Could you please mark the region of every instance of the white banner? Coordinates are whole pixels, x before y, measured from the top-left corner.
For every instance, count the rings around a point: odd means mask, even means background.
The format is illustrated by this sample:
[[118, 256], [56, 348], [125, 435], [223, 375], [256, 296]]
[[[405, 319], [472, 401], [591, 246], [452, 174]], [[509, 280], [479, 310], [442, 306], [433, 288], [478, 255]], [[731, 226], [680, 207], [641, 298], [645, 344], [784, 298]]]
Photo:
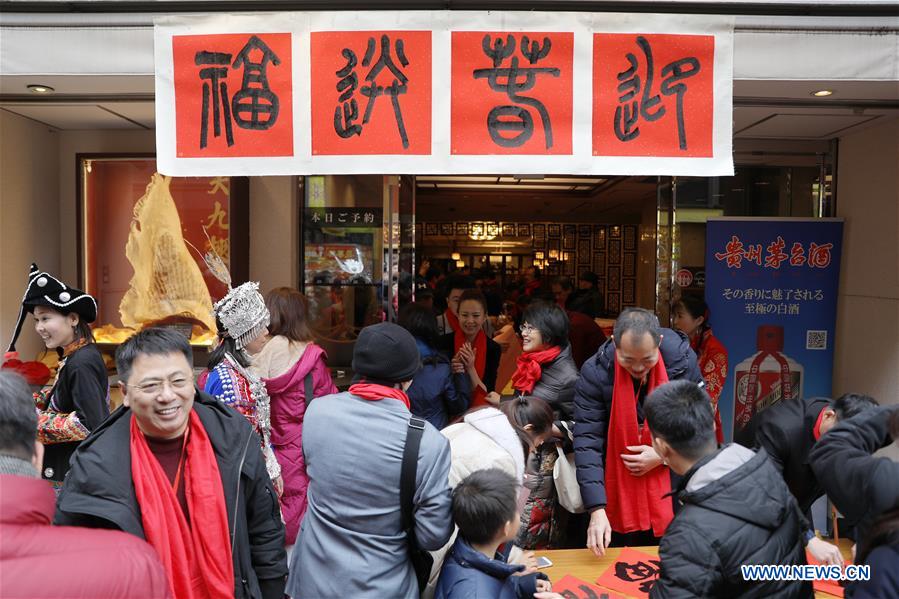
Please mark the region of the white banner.
[[403, 12], [325, 12], [165, 17], [155, 23], [156, 109], [158, 167], [165, 175], [190, 176], [382, 173], [415, 174], [547, 174], [732, 176], [732, 85], [733, 19], [713, 16], [582, 13], [407, 11]]

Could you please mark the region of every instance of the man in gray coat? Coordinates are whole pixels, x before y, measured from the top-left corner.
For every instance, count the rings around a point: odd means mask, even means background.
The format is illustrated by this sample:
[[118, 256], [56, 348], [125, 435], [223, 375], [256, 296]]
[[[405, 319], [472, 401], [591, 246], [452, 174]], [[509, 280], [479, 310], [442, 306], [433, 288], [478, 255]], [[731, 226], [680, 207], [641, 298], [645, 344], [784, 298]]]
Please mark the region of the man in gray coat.
[[[404, 392], [419, 368], [420, 358], [414, 338], [404, 329], [392, 323], [382, 323], [364, 328], [355, 345], [353, 363], [356, 380], [347, 392], [314, 399], [306, 409], [303, 431], [303, 447], [309, 479], [308, 506], [292, 557], [287, 592], [294, 599], [317, 599], [327, 597], [417, 598], [418, 588], [401, 521], [400, 477], [404, 447], [410, 417], [409, 402]], [[453, 529], [450, 488], [448, 484], [451, 456], [448, 440], [426, 422], [418, 455], [414, 509], [415, 533], [420, 549], [437, 550], [448, 541]]]

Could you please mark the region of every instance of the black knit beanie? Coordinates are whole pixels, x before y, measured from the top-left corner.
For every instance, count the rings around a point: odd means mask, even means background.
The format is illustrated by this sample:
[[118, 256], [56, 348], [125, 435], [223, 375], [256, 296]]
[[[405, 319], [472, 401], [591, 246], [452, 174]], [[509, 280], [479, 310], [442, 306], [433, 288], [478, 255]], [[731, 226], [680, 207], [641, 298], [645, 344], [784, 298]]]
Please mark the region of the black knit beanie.
[[384, 322], [363, 328], [355, 344], [352, 365], [355, 375], [373, 380], [384, 381], [396, 383], [411, 380], [420, 368], [420, 354], [414, 337], [405, 329], [393, 323]]

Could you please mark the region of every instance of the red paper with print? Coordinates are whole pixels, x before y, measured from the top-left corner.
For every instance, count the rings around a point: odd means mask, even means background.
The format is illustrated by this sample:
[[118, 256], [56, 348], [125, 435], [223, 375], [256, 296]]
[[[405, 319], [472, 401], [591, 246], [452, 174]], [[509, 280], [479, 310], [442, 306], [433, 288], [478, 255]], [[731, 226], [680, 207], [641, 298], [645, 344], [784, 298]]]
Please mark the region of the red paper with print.
[[311, 32], [311, 74], [312, 154], [321, 155], [431, 154], [432, 100], [432, 52], [430, 31], [343, 31], [343, 32]]
[[269, 157], [293, 155], [292, 72], [291, 33], [177, 35], [172, 37], [173, 55], [176, 133], [177, 157]]
[[[844, 589], [837, 581], [827, 580], [813, 580], [813, 587], [816, 592], [824, 592], [839, 597], [844, 597]], [[812, 565], [819, 565], [822, 563], [814, 558], [810, 552], [806, 551], [807, 564]]]
[[452, 32], [451, 153], [457, 155], [519, 154], [526, 155], [572, 155], [573, 86], [573, 32]]
[[646, 598], [652, 586], [658, 578], [661, 566], [660, 557], [631, 549], [626, 547], [622, 549], [615, 563], [608, 567], [596, 581], [598, 585], [621, 592], [628, 596]]
[[713, 157], [714, 66], [715, 37], [709, 35], [644, 34], [598, 34], [593, 35], [593, 156]]
[[552, 591], [561, 595], [567, 599], [625, 599], [625, 596], [619, 594], [599, 587], [570, 575], [567, 575], [558, 581], [553, 583], [552, 587]]

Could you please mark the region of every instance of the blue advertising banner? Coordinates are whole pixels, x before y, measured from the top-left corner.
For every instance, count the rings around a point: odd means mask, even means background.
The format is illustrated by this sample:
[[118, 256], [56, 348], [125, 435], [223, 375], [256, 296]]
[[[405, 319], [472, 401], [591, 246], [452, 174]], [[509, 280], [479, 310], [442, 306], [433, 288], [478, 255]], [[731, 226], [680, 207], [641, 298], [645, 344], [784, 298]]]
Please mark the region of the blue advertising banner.
[[706, 236], [706, 301], [714, 334], [728, 352], [728, 373], [718, 402], [726, 439], [740, 440], [742, 429], [756, 413], [779, 401], [831, 394], [834, 339], [843, 223], [841, 219], [745, 218], [716, 218], [708, 220]]

